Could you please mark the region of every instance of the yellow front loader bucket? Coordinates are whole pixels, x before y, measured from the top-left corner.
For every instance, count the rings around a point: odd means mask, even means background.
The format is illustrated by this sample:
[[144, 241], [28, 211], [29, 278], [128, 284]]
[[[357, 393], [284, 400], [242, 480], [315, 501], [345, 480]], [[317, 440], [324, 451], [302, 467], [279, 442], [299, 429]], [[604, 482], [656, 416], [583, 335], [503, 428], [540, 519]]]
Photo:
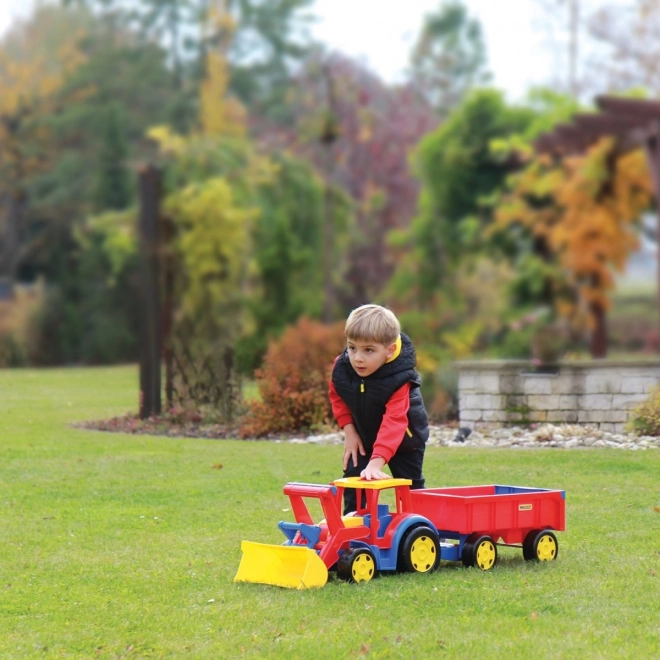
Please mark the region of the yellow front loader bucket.
[[328, 578], [328, 572], [326, 567], [315, 551], [305, 546], [264, 544], [246, 541], [242, 541], [241, 548], [243, 555], [234, 582], [247, 582], [274, 585], [288, 588], [301, 589], [324, 586]]

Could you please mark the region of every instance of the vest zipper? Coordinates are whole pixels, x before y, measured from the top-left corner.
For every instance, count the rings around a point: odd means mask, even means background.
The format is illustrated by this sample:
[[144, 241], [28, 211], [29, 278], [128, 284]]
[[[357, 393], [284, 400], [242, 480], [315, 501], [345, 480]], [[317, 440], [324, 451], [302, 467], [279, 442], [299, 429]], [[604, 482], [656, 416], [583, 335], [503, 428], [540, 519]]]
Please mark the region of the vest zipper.
[[364, 380], [361, 380], [360, 387], [360, 396], [358, 396], [357, 406], [358, 408], [358, 416], [362, 419], [364, 415], [365, 403], [365, 397], [361, 395], [365, 394], [365, 385]]

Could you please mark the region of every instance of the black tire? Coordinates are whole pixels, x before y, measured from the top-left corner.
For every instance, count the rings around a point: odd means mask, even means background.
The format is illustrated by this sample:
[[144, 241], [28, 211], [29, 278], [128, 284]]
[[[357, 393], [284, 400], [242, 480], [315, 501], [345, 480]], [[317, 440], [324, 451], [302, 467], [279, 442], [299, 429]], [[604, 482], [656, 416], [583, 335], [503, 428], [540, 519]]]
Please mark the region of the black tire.
[[346, 551], [342, 554], [337, 563], [337, 574], [338, 578], [352, 583], [366, 581], [370, 581], [377, 573], [376, 561], [373, 552], [365, 548], [357, 548]]
[[552, 561], [556, 559], [558, 554], [558, 543], [555, 534], [549, 529], [543, 530], [533, 530], [527, 534], [523, 543], [523, 556], [526, 561]]
[[479, 534], [473, 534], [468, 537], [464, 543], [461, 554], [461, 558], [462, 562], [465, 567], [473, 567], [475, 563], [474, 548], [474, 542], [479, 538]]
[[534, 529], [527, 533], [523, 542], [523, 557], [525, 561], [531, 561], [535, 559], [534, 552], [534, 542], [537, 536], [542, 530]]
[[497, 546], [494, 540], [490, 537], [485, 535], [481, 536], [473, 533], [465, 542], [462, 553], [462, 558], [463, 564], [467, 567], [471, 567], [475, 566], [485, 571], [491, 570], [497, 562]]
[[434, 570], [438, 565], [440, 557], [440, 548], [438, 535], [430, 527], [422, 526], [413, 529], [407, 533], [400, 545], [398, 560], [398, 567], [400, 571], [407, 572], [428, 573]]

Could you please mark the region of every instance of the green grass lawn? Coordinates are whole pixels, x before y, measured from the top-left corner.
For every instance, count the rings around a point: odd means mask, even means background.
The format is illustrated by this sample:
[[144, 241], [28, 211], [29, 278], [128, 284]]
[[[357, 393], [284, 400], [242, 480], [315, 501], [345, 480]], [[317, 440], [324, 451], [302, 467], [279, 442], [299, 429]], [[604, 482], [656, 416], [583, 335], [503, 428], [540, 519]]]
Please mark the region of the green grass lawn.
[[355, 586], [331, 579], [324, 589], [297, 591], [252, 584], [234, 584], [242, 539], [281, 543], [277, 520], [292, 518], [281, 488], [288, 479], [324, 483], [340, 476], [340, 447], [267, 442], [218, 441], [110, 434], [71, 428], [69, 422], [117, 415], [137, 408], [137, 367], [0, 372], [0, 658], [443, 658], [654, 658], [660, 653], [660, 517], [652, 508], [660, 503], [660, 452], [627, 452], [615, 450], [479, 450], [432, 447], [428, 451], [424, 469], [429, 486], [498, 483], [566, 489], [568, 531], [558, 534], [559, 558], [553, 563], [525, 563], [518, 549], [501, 548], [499, 565], [487, 573], [446, 562], [432, 575], [389, 575]]

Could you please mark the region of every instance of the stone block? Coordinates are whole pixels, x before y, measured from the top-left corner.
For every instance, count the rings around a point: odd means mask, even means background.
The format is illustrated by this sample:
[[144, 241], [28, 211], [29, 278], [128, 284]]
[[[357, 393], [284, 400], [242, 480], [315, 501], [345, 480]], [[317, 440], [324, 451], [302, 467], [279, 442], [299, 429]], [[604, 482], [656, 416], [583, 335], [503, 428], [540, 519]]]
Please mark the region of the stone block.
[[523, 395], [508, 395], [504, 397], [504, 405], [505, 409], [509, 408], [509, 409], [513, 408], [528, 407], [527, 397]]
[[521, 377], [523, 381], [523, 392], [528, 395], [533, 394], [544, 394], [548, 395], [552, 393], [552, 377], [531, 375], [525, 375]]
[[618, 424], [607, 422], [602, 422], [599, 426], [600, 429], [604, 431], [613, 432], [617, 432], [622, 429], [620, 429]]
[[585, 380], [585, 394], [608, 394], [619, 393], [621, 390], [621, 378], [617, 372], [602, 370], [597, 372], [587, 374]]
[[519, 422], [523, 419], [523, 417], [522, 413], [518, 412], [506, 412], [505, 410], [504, 416], [505, 414], [505, 418], [503, 421], [512, 423]]
[[571, 391], [573, 380], [569, 374], [560, 374], [550, 379], [550, 393], [559, 395], [572, 393]]
[[648, 394], [652, 388], [660, 382], [654, 378], [644, 377], [639, 377], [637, 378], [623, 378], [620, 391], [623, 394]]
[[578, 413], [578, 423], [599, 423], [603, 421], [604, 410], [592, 410], [582, 409], [577, 411]]
[[500, 375], [500, 392], [503, 394], [522, 394], [523, 392], [522, 379], [516, 375], [507, 374], [507, 375]]
[[609, 410], [612, 405], [612, 394], [585, 394], [578, 397], [578, 407], [587, 410]]
[[626, 421], [628, 417], [627, 411], [622, 409], [615, 409], [608, 411], [603, 411], [602, 416], [603, 422], [617, 423], [621, 423]]
[[508, 417], [506, 412], [502, 410], [484, 410], [482, 415], [483, 421], [490, 422], [504, 422], [508, 421]]
[[486, 394], [499, 394], [500, 390], [500, 376], [496, 373], [476, 373], [475, 378], [474, 389], [479, 392]]
[[568, 394], [564, 395], [559, 395], [559, 405], [558, 407], [562, 410], [567, 410], [576, 409], [578, 404], [578, 396], [573, 394]]
[[504, 401], [502, 395], [482, 394], [467, 394], [459, 397], [459, 407], [461, 408], [489, 410], [497, 410], [502, 409]]
[[641, 394], [617, 394], [612, 396], [612, 409], [621, 409], [628, 410], [633, 408], [646, 399], [646, 395], [639, 393]]
[[532, 411], [526, 415], [527, 419], [533, 422], [543, 422], [547, 421], [547, 411]]
[[472, 391], [475, 389], [476, 381], [476, 374], [473, 372], [460, 372], [458, 378], [458, 387], [460, 392], [468, 391], [468, 390]]
[[464, 421], [470, 421], [472, 422], [480, 420], [482, 417], [482, 411], [478, 409], [474, 410], [468, 409], [460, 409], [459, 418], [461, 423]]
[[543, 410], [547, 411], [559, 408], [559, 395], [545, 394], [530, 394], [527, 398], [528, 405], [535, 410]]

